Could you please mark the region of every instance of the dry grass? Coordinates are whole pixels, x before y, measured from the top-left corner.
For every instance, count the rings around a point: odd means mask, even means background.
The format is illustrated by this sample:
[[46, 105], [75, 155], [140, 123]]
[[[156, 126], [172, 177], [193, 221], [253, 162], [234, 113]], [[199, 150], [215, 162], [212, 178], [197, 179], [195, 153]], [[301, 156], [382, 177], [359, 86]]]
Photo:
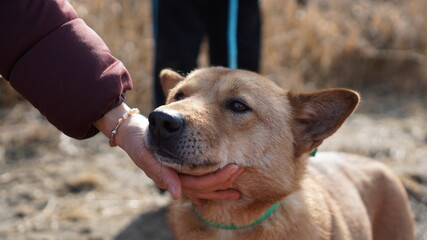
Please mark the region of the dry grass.
[[293, 0], [286, 1], [266, 1], [264, 5], [265, 26], [264, 37], [264, 54], [263, 71], [267, 74], [277, 74], [284, 71], [297, 78], [295, 82], [308, 83], [313, 83], [319, 87], [345, 86], [361, 90], [366, 89], [378, 91], [402, 90], [406, 93], [412, 94], [416, 91], [422, 94], [426, 92], [427, 86], [426, 70], [427, 58], [427, 35], [424, 30], [427, 26], [427, 17], [424, 13], [427, 9], [427, 0], [397, 1], [381, 1], [363, 0], [359, 1], [343, 0], [338, 1], [316, 0], [309, 1], [305, 7], [301, 7]]
[[[306, 6], [299, 6], [296, 0], [269, 0], [262, 2], [264, 19], [262, 65], [262, 73], [269, 76], [281, 85], [286, 85], [295, 88], [306, 88], [344, 86], [362, 90], [366, 89], [380, 93], [399, 90], [409, 94], [417, 93], [421, 95], [427, 92], [427, 32], [427, 14], [427, 0], [395, 1], [383, 1], [363, 0], [359, 1], [343, 0], [338, 1], [324, 0], [312, 0], [307, 2]], [[134, 78], [135, 89], [128, 97], [133, 104], [139, 105], [145, 112], [150, 110], [151, 96], [152, 40], [150, 6], [149, 1], [90, 1], [74, 0], [73, 3], [81, 15], [105, 40], [115, 55], [125, 63]]]
[[[426, 95], [427, 89], [427, 19], [427, 0], [358, 0], [308, 0], [304, 6], [298, 5], [297, 0], [264, 0], [262, 6], [264, 21], [262, 63], [262, 73], [269, 76], [281, 85], [299, 89], [312, 89], [318, 87], [329, 87], [340, 86], [372, 91], [377, 93], [402, 91], [407, 94]], [[71, 2], [81, 16], [105, 41], [117, 58], [124, 62], [133, 77], [134, 89], [128, 95], [129, 104], [139, 106], [145, 114], [151, 110], [152, 53], [153, 45], [151, 21], [151, 5], [149, 0], [138, 1], [132, 0], [117, 1], [113, 0], [72, 0]], [[4, 87], [2, 82], [0, 87], [2, 91], [1, 100], [2, 104], [16, 101], [16, 95], [10, 94], [10, 89]]]

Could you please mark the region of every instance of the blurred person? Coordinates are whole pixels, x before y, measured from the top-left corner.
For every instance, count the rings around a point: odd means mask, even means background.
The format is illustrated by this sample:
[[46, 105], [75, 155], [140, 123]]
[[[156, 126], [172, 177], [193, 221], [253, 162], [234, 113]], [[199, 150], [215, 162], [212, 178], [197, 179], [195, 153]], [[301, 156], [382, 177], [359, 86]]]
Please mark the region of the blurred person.
[[259, 66], [261, 35], [261, 15], [259, 5], [259, 0], [178, 0], [152, 0], [152, 8], [153, 26], [155, 43], [153, 80], [154, 92], [154, 107], [164, 104], [165, 98], [161, 86], [159, 76], [160, 71], [165, 68], [171, 68], [180, 72], [188, 73], [197, 67], [197, 59], [202, 41], [206, 34], [209, 44], [209, 51], [210, 65], [228, 67], [233, 69], [238, 68], [258, 72]]
[[175, 200], [183, 193], [196, 203], [200, 203], [199, 199], [239, 199], [239, 193], [233, 190], [218, 191], [221, 189], [226, 189], [243, 170], [235, 165], [230, 165], [215, 173], [200, 177], [180, 175], [173, 170], [160, 164], [146, 147], [143, 136], [144, 131], [148, 125], [148, 120], [135, 109], [130, 109], [125, 103], [125, 93], [133, 87], [129, 73], [120, 61], [113, 57], [110, 51], [101, 38], [79, 18], [72, 6], [66, 0], [1, 0], [0, 6], [0, 74], [25, 98], [46, 117], [48, 121], [65, 134], [76, 139], [85, 139], [93, 136], [100, 131], [110, 138], [110, 146], [120, 146], [140, 168], [161, 188], [167, 189]]

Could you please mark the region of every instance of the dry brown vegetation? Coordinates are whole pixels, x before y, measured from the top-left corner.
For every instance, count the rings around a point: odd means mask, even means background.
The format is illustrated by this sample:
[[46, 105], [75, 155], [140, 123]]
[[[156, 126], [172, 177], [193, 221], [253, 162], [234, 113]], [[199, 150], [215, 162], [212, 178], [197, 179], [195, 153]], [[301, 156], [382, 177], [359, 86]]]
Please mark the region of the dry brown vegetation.
[[427, 26], [426, 16], [427, 4], [426, 0], [402, 1], [372, 1], [368, 0], [356, 1], [347, 0], [333, 1], [323, 1], [315, 0], [308, 2], [307, 6], [302, 8], [294, 1], [275, 1], [274, 5], [267, 0], [264, 6], [266, 20], [265, 25], [264, 58], [263, 71], [267, 74], [279, 72], [286, 68], [298, 82], [311, 83], [321, 87], [342, 86], [356, 88], [360, 90], [366, 89], [375, 90], [379, 92], [402, 90], [411, 94], [417, 89], [421, 93], [425, 93], [427, 85], [426, 65], [427, 61], [427, 34], [424, 30]]
[[[363, 102], [359, 110], [340, 131], [323, 145], [320, 150], [337, 150], [367, 155], [386, 163], [402, 176], [409, 192], [417, 223], [417, 240], [427, 240], [427, 138], [427, 41], [427, 0], [263, 0], [262, 5], [264, 22], [261, 72], [284, 87], [300, 90], [309, 90], [328, 87], [348, 87], [362, 91]], [[0, 82], [0, 239], [170, 239], [170, 234], [164, 227], [164, 207], [169, 200], [168, 195], [160, 195], [147, 178], [136, 168], [122, 151], [109, 148], [103, 136], [83, 141], [76, 141], [59, 134], [39, 113], [19, 98], [5, 81]], [[128, 95], [129, 105], [137, 106], [146, 114], [151, 110], [152, 50], [151, 6], [149, 0], [71, 0], [72, 4], [83, 18], [106, 42], [115, 56], [123, 62], [133, 76], [134, 88]], [[207, 65], [205, 48], [200, 57], [201, 65]]]
[[[262, 4], [264, 17], [262, 66], [261, 72], [281, 84], [289, 84], [296, 88], [345, 86], [361, 90], [368, 89], [380, 93], [403, 91], [407, 94], [424, 94], [427, 90], [427, 14], [427, 0], [389, 0], [362, 0], [358, 1], [346, 0], [318, 0], [308, 1], [305, 7], [292, 0], [265, 0]], [[110, 0], [105, 1], [72, 1], [81, 15], [102, 37], [110, 47], [114, 55], [123, 61], [133, 76], [135, 87], [134, 93], [130, 95], [130, 100], [150, 110], [152, 54], [153, 44], [149, 1], [127, 1], [126, 3]]]

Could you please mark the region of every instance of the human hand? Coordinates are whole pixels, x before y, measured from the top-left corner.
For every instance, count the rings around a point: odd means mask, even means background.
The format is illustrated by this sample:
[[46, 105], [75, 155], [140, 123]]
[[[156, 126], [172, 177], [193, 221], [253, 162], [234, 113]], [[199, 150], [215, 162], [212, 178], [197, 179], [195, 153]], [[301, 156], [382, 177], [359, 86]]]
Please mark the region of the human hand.
[[183, 192], [199, 209], [203, 207], [203, 203], [200, 199], [223, 200], [234, 200], [240, 198], [240, 193], [236, 190], [228, 189], [233, 183], [236, 178], [243, 172], [244, 168], [240, 167], [234, 164], [231, 164], [213, 173], [202, 176], [194, 176], [179, 174], [181, 182], [183, 186]]
[[140, 115], [134, 117], [125, 127], [126, 135], [126, 139], [122, 140], [123, 144], [119, 144], [129, 155], [136, 165], [144, 171], [155, 183], [160, 188], [167, 189], [175, 200], [179, 198], [182, 193], [189, 197], [195, 205], [199, 206], [203, 205], [200, 199], [220, 200], [237, 199], [241, 196], [237, 190], [223, 190], [231, 186], [234, 181], [243, 170], [236, 165], [232, 164], [214, 173], [203, 176], [193, 176], [178, 174], [172, 169], [159, 163], [152, 153], [147, 148], [144, 143], [144, 131], [148, 124], [147, 120]]
[[[198, 177], [178, 174], [174, 170], [159, 163], [152, 153], [147, 148], [144, 141], [144, 133], [148, 125], [147, 119], [141, 115], [135, 114], [130, 117], [123, 122], [119, 129], [115, 139], [116, 144], [122, 148], [127, 153], [137, 166], [143, 170], [155, 183], [160, 188], [168, 190], [174, 199], [178, 199], [183, 192], [188, 197], [197, 205], [201, 205], [200, 199], [222, 200], [229, 199], [236, 199], [240, 197], [240, 193], [235, 190], [222, 190], [231, 186], [232, 183], [243, 170], [235, 165], [230, 165], [214, 173]], [[99, 129], [108, 137], [120, 117], [130, 109], [124, 103], [109, 112], [94, 124]]]

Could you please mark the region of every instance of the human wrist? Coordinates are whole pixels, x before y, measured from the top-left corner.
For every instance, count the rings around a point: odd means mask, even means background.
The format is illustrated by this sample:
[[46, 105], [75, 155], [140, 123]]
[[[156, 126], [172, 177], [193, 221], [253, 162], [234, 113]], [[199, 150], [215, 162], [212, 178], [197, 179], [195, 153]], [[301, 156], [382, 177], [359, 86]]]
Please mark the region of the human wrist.
[[[120, 146], [123, 148], [125, 136], [130, 133], [129, 129], [136, 125], [141, 125], [141, 121], [143, 124], [146, 118], [138, 114], [140, 110], [136, 109], [130, 109], [124, 102], [118, 106], [112, 109], [108, 112], [100, 119], [94, 123], [94, 126], [104, 134], [109, 140], [110, 146]], [[140, 119], [135, 121], [134, 118]]]
[[134, 145], [133, 142], [142, 140], [142, 144], [143, 142], [143, 135], [145, 131], [146, 127], [148, 127], [148, 122], [147, 118], [139, 114], [132, 114], [128, 119], [124, 121], [119, 130], [115, 138], [115, 143], [126, 151], [131, 150], [127, 148], [130, 146], [128, 145]]
[[121, 104], [104, 114], [104, 116], [92, 124], [107, 137], [110, 135], [111, 131], [115, 126], [117, 123], [117, 119], [118, 119], [125, 113], [130, 109], [125, 103], [121, 103]]

